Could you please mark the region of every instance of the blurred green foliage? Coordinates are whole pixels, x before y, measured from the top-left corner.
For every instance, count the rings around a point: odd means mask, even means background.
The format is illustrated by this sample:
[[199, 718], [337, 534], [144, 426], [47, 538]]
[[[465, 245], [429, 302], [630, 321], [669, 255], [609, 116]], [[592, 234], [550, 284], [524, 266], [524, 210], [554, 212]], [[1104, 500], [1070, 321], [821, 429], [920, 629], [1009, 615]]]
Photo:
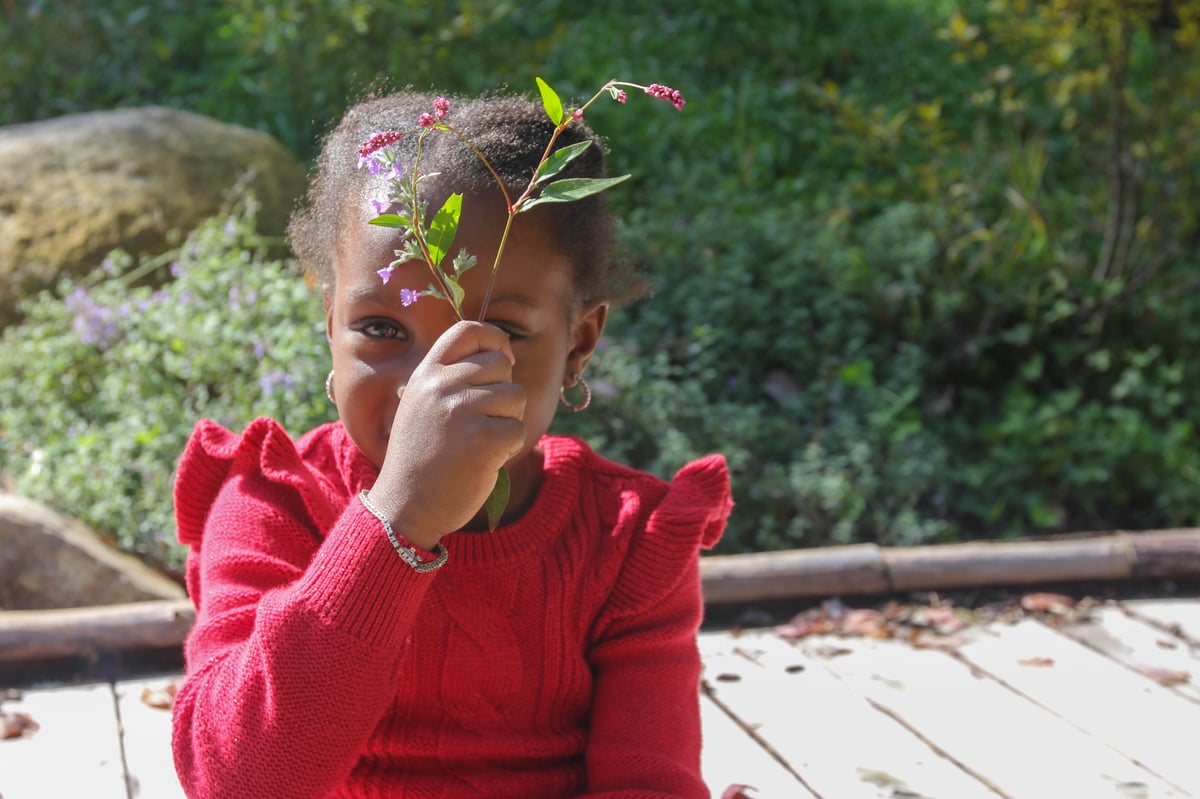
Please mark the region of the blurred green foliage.
[[[447, 3], [288, 0], [81, 4], [47, 0], [0, 7], [0, 123], [117, 105], [167, 103], [269, 131], [306, 159], [349, 100], [371, 89], [408, 84], [454, 92], [486, 91], [503, 84], [527, 92], [540, 74], [565, 97], [581, 98], [609, 77], [677, 85], [689, 99], [682, 115], [660, 104], [595, 107], [588, 119], [612, 144], [613, 171], [635, 177], [610, 196], [625, 220], [622, 237], [653, 278], [657, 297], [618, 314], [590, 376], [598, 395], [594, 411], [560, 419], [560, 430], [584, 434], [605, 453], [665, 475], [702, 451], [723, 450], [732, 463], [738, 505], [724, 552], [871, 540], [892, 544], [1063, 531], [1195, 524], [1200, 506], [1200, 336], [1200, 192], [1200, 4], [1194, 0], [860, 0], [671, 0], [653, 5], [622, 0], [586, 11], [564, 0]], [[26, 468], [10, 454], [0, 469]], [[5, 421], [9, 441], [26, 433]], [[303, 380], [324, 378], [318, 363]]]

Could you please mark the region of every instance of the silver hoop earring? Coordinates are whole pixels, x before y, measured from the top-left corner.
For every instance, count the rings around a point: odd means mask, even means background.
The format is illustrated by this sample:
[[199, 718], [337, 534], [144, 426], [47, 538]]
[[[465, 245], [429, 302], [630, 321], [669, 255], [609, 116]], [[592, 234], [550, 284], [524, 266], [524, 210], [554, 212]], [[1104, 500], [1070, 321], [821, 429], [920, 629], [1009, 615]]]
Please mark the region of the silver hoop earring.
[[572, 373], [571, 376], [575, 381], [570, 388], [574, 388], [578, 386], [582, 387], [583, 397], [581, 401], [577, 403], [573, 403], [567, 399], [566, 394], [567, 386], [560, 388], [560, 403], [566, 408], [573, 412], [579, 412], [585, 410], [590, 404], [592, 398], [592, 394], [589, 386], [582, 376], [576, 373]]
[[327, 397], [331, 403], [336, 405], [336, 399], [335, 399], [333, 382], [334, 376], [334, 372], [332, 369], [328, 375], [325, 382], [325, 392]]

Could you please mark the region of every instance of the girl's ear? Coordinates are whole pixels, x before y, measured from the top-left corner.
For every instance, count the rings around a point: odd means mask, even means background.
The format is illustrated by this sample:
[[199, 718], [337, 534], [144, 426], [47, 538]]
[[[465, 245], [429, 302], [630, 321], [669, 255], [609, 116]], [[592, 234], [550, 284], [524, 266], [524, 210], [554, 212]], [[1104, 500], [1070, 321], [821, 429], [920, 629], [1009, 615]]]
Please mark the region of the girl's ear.
[[605, 326], [609, 303], [600, 303], [587, 310], [576, 320], [571, 339], [571, 347], [567, 357], [566, 368], [567, 374], [583, 374], [599, 342]]

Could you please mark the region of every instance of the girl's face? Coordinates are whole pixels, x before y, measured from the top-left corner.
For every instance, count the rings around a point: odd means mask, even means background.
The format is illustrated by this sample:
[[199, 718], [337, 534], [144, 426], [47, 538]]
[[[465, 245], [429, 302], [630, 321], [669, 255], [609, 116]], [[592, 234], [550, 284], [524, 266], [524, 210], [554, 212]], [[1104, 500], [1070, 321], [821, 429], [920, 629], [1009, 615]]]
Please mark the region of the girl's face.
[[[366, 206], [348, 217], [352, 218], [335, 254], [336, 285], [326, 300], [328, 334], [333, 363], [335, 396], [341, 420], [355, 444], [378, 467], [383, 463], [399, 397], [414, 370], [441, 334], [458, 320], [447, 301], [425, 296], [406, 308], [400, 303], [400, 289], [424, 290], [433, 280], [424, 262], [410, 262], [396, 267], [386, 285], [377, 273], [393, 260], [400, 243], [396, 231], [367, 224], [374, 212]], [[525, 447], [508, 463], [512, 484], [511, 509], [525, 506], [535, 491], [538, 470], [527, 468], [540, 436], [546, 432], [556, 410], [560, 388], [571, 382], [570, 373], [582, 373], [599, 339], [606, 317], [607, 305], [577, 310], [570, 261], [554, 244], [548, 228], [534, 216], [519, 215], [510, 232], [485, 319], [509, 334], [515, 359], [512, 379], [526, 390]], [[467, 197], [450, 257], [465, 248], [478, 261], [460, 280], [466, 294], [463, 310], [468, 319], [477, 319], [505, 221], [501, 204]]]

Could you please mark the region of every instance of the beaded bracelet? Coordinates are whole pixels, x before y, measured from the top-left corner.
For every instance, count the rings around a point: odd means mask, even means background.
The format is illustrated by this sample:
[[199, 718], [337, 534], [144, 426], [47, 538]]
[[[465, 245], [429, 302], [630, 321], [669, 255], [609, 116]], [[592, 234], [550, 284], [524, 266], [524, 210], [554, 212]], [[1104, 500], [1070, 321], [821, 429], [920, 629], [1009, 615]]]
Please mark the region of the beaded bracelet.
[[416, 571], [421, 573], [433, 571], [445, 565], [448, 558], [448, 552], [444, 546], [439, 543], [435, 545], [433, 552], [437, 557], [432, 561], [423, 561], [420, 556], [416, 547], [402, 543], [394, 531], [391, 524], [369, 500], [368, 492], [365, 488], [359, 493], [359, 498], [363, 505], [380, 521], [390, 541], [402, 560]]

